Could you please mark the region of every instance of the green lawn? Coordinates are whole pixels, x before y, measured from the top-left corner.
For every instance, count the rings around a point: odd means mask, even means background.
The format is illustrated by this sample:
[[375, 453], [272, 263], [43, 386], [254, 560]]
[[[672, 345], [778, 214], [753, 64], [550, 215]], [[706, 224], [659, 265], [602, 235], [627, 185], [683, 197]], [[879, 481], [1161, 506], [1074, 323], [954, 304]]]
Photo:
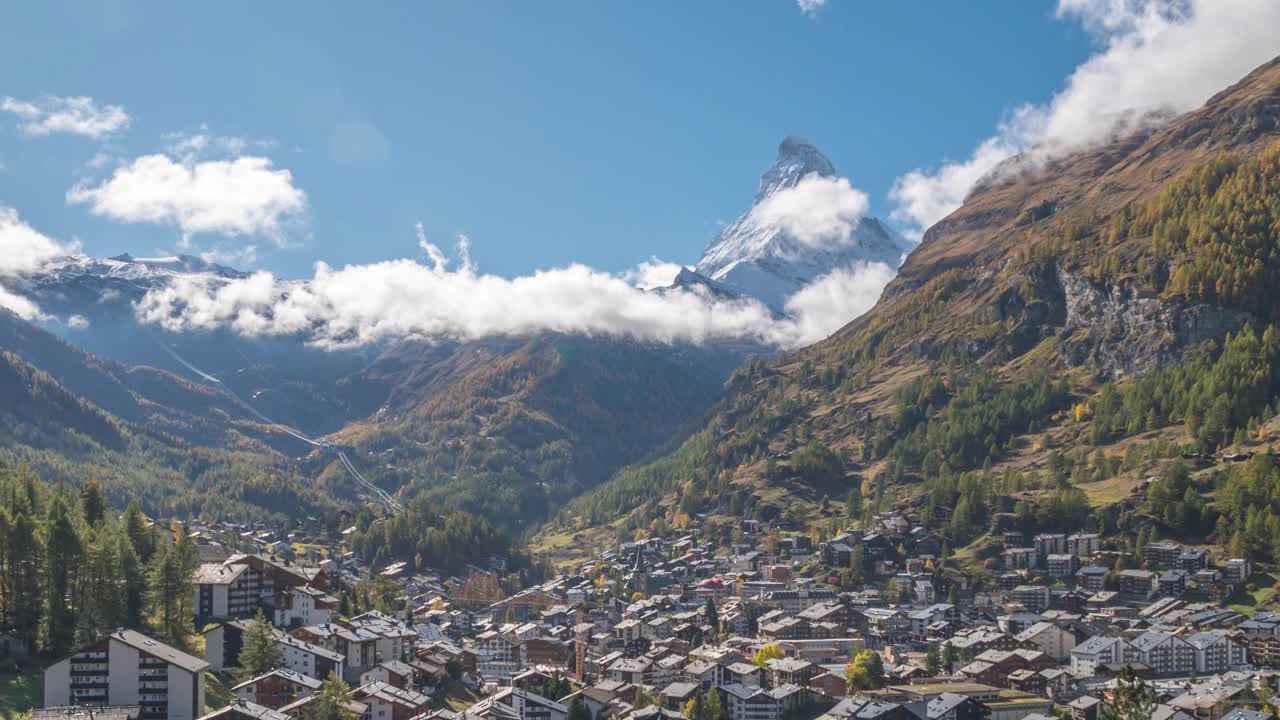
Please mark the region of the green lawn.
[[1231, 609], [1251, 617], [1262, 608], [1272, 602], [1276, 594], [1273, 576], [1260, 574], [1251, 577], [1248, 582], [1256, 585], [1257, 589], [1251, 592], [1244, 590], [1240, 590], [1229, 598], [1228, 602]]
[[235, 684], [231, 679], [224, 680], [214, 673], [206, 671], [205, 675], [206, 683], [206, 713], [229, 705], [234, 698], [231, 688]]
[[461, 712], [478, 702], [481, 698], [461, 683], [450, 681], [442, 688], [438, 690], [430, 706], [434, 710], [449, 709], [455, 712]]
[[0, 673], [0, 720], [15, 720], [23, 713], [42, 704], [43, 694], [43, 671], [38, 667], [32, 667], [17, 674]]

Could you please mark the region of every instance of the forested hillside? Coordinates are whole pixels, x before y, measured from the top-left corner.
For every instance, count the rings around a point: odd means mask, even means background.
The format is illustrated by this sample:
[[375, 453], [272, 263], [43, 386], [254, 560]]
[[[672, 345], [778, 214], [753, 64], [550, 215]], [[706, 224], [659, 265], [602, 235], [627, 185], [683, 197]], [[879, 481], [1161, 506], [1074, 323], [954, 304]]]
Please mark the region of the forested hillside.
[[[669, 457], [618, 473], [610, 482], [568, 505], [542, 537], [606, 526], [608, 537], [626, 537], [703, 511], [724, 523], [743, 513], [783, 519], [821, 535], [895, 505], [911, 507], [939, 526], [949, 547], [959, 549], [1004, 524], [1033, 530], [1078, 527], [1088, 520], [1132, 543], [1142, 531], [1229, 544], [1240, 534], [1255, 557], [1270, 557], [1277, 514], [1259, 479], [1275, 472], [1270, 458], [1231, 468], [1212, 465], [1214, 451], [1268, 452], [1280, 386], [1280, 335], [1271, 293], [1280, 272], [1280, 61], [1273, 61], [1194, 111], [1157, 130], [1059, 160], [1011, 162], [972, 193], [960, 209], [931, 229], [873, 310], [814, 347], [737, 370], [712, 420]], [[1186, 452], [1198, 458], [1178, 471], [1173, 460]]]
[[380, 412], [334, 436], [338, 441], [359, 447], [366, 457], [377, 458], [369, 476], [405, 497], [424, 498], [440, 508], [461, 510], [478, 515], [513, 533], [543, 520], [568, 500], [608, 478], [619, 466], [638, 460], [692, 424], [700, 422], [741, 354], [739, 350], [643, 344], [605, 339], [542, 334], [531, 338], [498, 339], [444, 347], [405, 342], [390, 349], [371, 368], [350, 380], [353, 387], [365, 383], [390, 388], [387, 404]]

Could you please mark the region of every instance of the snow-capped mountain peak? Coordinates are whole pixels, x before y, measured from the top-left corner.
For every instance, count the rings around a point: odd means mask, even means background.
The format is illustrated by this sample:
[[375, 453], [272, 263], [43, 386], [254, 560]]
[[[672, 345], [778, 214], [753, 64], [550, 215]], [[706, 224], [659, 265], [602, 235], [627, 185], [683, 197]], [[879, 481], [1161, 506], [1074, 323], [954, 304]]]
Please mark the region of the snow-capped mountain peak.
[[816, 174], [823, 177], [833, 177], [836, 173], [830, 161], [814, 146], [801, 138], [790, 136], [783, 140], [779, 146], [776, 162], [761, 176], [759, 188], [753, 203], [758, 204], [767, 197], [780, 190], [792, 188], [803, 178], [811, 174]]
[[[876, 219], [862, 216], [860, 210], [865, 207], [865, 196], [852, 188], [846, 180], [837, 177], [834, 166], [816, 147], [801, 139], [789, 136], [780, 144], [775, 162], [763, 174], [752, 207], [724, 230], [719, 237], [708, 246], [696, 266], [696, 273], [735, 293], [759, 299], [780, 313], [788, 297], [818, 278], [834, 270], [848, 268], [860, 262], [880, 262], [896, 269], [913, 244]], [[798, 227], [816, 215], [827, 232], [819, 239], [800, 232]]]

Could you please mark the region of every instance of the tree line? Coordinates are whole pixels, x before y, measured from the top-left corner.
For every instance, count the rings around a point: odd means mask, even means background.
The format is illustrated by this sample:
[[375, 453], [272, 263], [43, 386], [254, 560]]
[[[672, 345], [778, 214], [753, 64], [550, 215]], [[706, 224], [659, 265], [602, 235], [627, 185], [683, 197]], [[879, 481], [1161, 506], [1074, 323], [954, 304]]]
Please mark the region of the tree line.
[[199, 563], [196, 547], [184, 531], [150, 524], [134, 502], [120, 517], [111, 512], [97, 482], [89, 477], [77, 491], [62, 483], [54, 485], [41, 480], [29, 467], [0, 464], [0, 625], [9, 629], [33, 651], [57, 657], [120, 627], [140, 630], [182, 647], [193, 629], [194, 601], [191, 578]]

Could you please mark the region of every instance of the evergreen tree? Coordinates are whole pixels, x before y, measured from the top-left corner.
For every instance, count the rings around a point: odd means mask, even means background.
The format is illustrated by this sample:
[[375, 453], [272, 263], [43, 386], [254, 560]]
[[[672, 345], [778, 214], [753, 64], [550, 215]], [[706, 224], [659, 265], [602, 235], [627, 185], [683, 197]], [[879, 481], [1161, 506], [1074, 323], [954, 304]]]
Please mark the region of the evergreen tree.
[[702, 706], [702, 716], [699, 720], [722, 720], [723, 711], [718, 690], [713, 686], [707, 693], [705, 704], [704, 702]]
[[88, 643], [95, 639], [99, 634], [124, 624], [125, 616], [122, 573], [119, 555], [119, 543], [109, 527], [101, 524], [95, 529], [87, 530], [88, 542], [85, 550], [83, 568], [80, 574], [75, 635], [77, 645]]
[[43, 649], [56, 656], [70, 652], [75, 640], [76, 617], [70, 602], [70, 594], [73, 578], [78, 571], [82, 559], [83, 547], [64, 499], [58, 494], [49, 504], [44, 533], [46, 539], [45, 606], [43, 624], [41, 632]]
[[80, 491], [81, 506], [85, 523], [91, 527], [95, 526], [104, 519], [106, 512], [106, 505], [98, 484], [95, 478], [90, 477], [85, 480]]
[[44, 546], [41, 534], [28, 511], [19, 512], [10, 526], [6, 546], [4, 576], [4, 584], [8, 621], [15, 631], [27, 644], [29, 650], [34, 650], [39, 630], [42, 614], [41, 569], [44, 565]]
[[144, 565], [138, 556], [133, 544], [128, 535], [122, 528], [114, 532], [114, 539], [120, 575], [121, 617], [123, 626], [137, 629], [143, 627], [147, 587], [147, 573]]
[[705, 614], [706, 622], [712, 629], [712, 636], [713, 642], [718, 638], [719, 630], [719, 624], [718, 609], [713, 598], [707, 598], [705, 605]]
[[592, 720], [590, 711], [582, 695], [578, 694], [571, 700], [567, 709], [566, 720]]
[[124, 514], [124, 521], [126, 532], [141, 563], [149, 564], [156, 549], [154, 539], [146, 520], [135, 500], [130, 503]]
[[937, 675], [941, 668], [942, 658], [938, 642], [929, 642], [926, 660], [926, 671], [932, 675]]
[[1104, 706], [1101, 713], [1102, 720], [1149, 720], [1157, 704], [1154, 690], [1138, 677], [1131, 667], [1125, 666], [1117, 677], [1117, 686], [1113, 691], [1112, 702]]
[[357, 716], [349, 707], [352, 702], [351, 688], [334, 673], [330, 673], [323, 682], [321, 690], [314, 700], [303, 706], [301, 714], [301, 720], [356, 720]]
[[249, 623], [243, 634], [242, 647], [239, 658], [242, 667], [249, 677], [256, 677], [279, 667], [283, 656], [283, 648], [274, 635], [274, 629], [260, 608], [255, 618]]
[[175, 544], [163, 543], [154, 553], [148, 570], [147, 583], [147, 612], [155, 632], [160, 638], [177, 645], [182, 645], [192, 628], [191, 604], [193, 599], [192, 577], [198, 563], [193, 546], [183, 532]]

